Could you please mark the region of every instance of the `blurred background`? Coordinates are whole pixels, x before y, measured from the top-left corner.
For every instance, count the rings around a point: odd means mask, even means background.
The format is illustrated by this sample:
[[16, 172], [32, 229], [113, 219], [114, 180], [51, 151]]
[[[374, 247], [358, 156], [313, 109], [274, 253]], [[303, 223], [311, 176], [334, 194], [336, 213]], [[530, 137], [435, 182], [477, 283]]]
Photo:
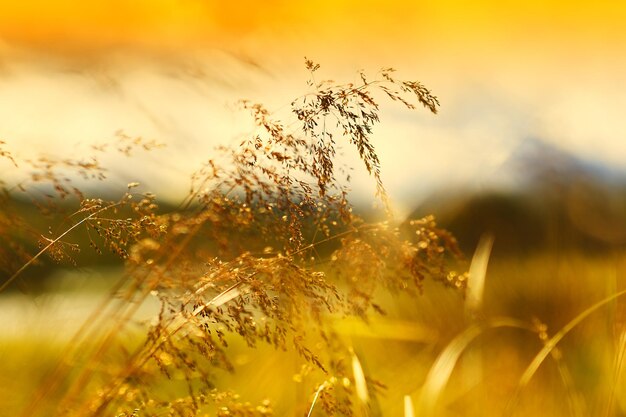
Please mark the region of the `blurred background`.
[[[290, 100], [309, 91], [304, 56], [321, 64], [320, 76], [342, 82], [358, 81], [358, 69], [373, 75], [382, 67], [395, 67], [399, 77], [421, 81], [439, 97], [442, 107], [436, 117], [421, 108], [414, 113], [384, 102], [375, 135], [387, 186], [398, 220], [432, 214], [457, 237], [469, 260], [481, 236], [490, 232], [495, 239], [486, 282], [485, 314], [541, 319], [552, 332], [597, 300], [623, 288], [626, 236], [626, 119], [622, 114], [626, 104], [626, 3], [617, 1], [386, 1], [248, 1], [174, 0], [44, 1], [0, 2], [0, 139], [4, 149], [23, 161], [40, 157], [87, 159], [93, 148], [122, 135], [145, 138], [166, 145], [147, 153], [138, 152], [130, 159], [118, 153], [102, 157], [108, 179], [101, 181], [75, 179], [95, 194], [121, 195], [129, 182], [139, 181], [144, 189], [156, 193], [164, 206], [174, 206], [188, 193], [191, 173], [213, 156], [215, 146], [236, 144], [252, 129], [248, 115], [237, 108], [239, 98], [264, 103], [278, 117], [289, 112]], [[78, 270], [51, 264], [35, 270], [20, 283], [22, 289], [0, 297], [0, 355], [7, 360], [26, 361], [15, 346], [35, 346], [24, 341], [64, 339], [62, 330], [84, 314], [122, 266], [112, 258], [85, 255]], [[403, 384], [417, 390], [436, 354], [463, 326], [462, 299], [435, 287], [422, 298], [395, 304], [397, 319], [430, 325], [437, 338], [397, 347], [397, 336], [377, 338], [372, 362], [380, 362], [388, 341], [410, 360], [417, 372]], [[624, 320], [617, 302], [580, 329], [565, 351], [575, 380], [567, 390], [588, 393], [586, 412], [601, 406], [615, 357], [615, 335]], [[488, 377], [513, 381], [493, 388], [497, 395], [508, 389], [521, 371], [538, 346], [494, 337], [483, 348], [497, 353]], [[366, 213], [374, 203], [374, 183], [347, 146], [342, 160], [355, 166], [351, 198]], [[0, 158], [0, 177], [9, 189], [25, 181], [32, 172]], [[464, 415], [468, 393], [449, 397], [449, 415]], [[33, 210], [33, 224], [45, 231], [49, 225], [25, 200], [23, 211]], [[400, 407], [401, 392], [390, 390], [390, 407]], [[552, 395], [553, 408], [543, 409], [560, 416], [558, 395]], [[561, 386], [557, 377], [546, 376], [543, 384]], [[537, 407], [545, 391], [537, 385]], [[623, 402], [614, 412], [625, 413]]]
[[[623, 175], [626, 146], [619, 133], [625, 128], [621, 110], [626, 101], [626, 58], [622, 53], [626, 40], [622, 24], [626, 16], [626, 6], [616, 1], [586, 2], [535, 1], [520, 2], [456, 1], [380, 2], [365, 1], [267, 2], [191, 0], [56, 2], [33, 1], [3, 2], [0, 20], [0, 109], [6, 116], [0, 134], [10, 150], [23, 158], [42, 153], [83, 153], [92, 144], [110, 140], [118, 130], [166, 143], [168, 150], [145, 161], [145, 170], [124, 160], [110, 161], [112, 172], [124, 183], [140, 180], [157, 193], [175, 199], [186, 194], [189, 172], [209, 158], [215, 145], [232, 143], [248, 132], [247, 116], [236, 108], [239, 98], [262, 102], [279, 117], [294, 97], [308, 92], [305, 56], [323, 65], [319, 76], [342, 82], [356, 81], [358, 69], [373, 74], [382, 67], [396, 67], [399, 77], [420, 80], [441, 99], [441, 112], [436, 118], [424, 111], [408, 112], [396, 106], [385, 105], [383, 121], [376, 132], [388, 190], [405, 212], [433, 192], [449, 186], [480, 191], [495, 188], [509, 191], [542, 180], [535, 170], [547, 172], [554, 161], [560, 174], [568, 176], [573, 167], [613, 181]], [[366, 175], [354, 175], [354, 192], [367, 201], [372, 198]], [[3, 179], [13, 176], [11, 166], [2, 166]]]
[[[571, 248], [594, 252], [622, 247], [626, 241], [626, 145], [621, 134], [626, 128], [622, 110], [626, 104], [625, 5], [616, 1], [594, 2], [529, 1], [525, 2], [455, 1], [382, 2], [364, 1], [269, 2], [189, 0], [50, 2], [32, 0], [18, 3], [2, 2], [0, 17], [0, 111], [5, 115], [0, 131], [3, 148], [21, 162], [45, 157], [89, 162], [94, 149], [116, 141], [136, 138], [164, 145], [151, 151], [113, 152], [98, 155], [106, 180], [83, 179], [75, 169], [59, 170], [95, 195], [118, 196], [129, 182], [141, 182], [141, 189], [156, 192], [162, 205], [176, 205], [188, 193], [191, 174], [216, 155], [215, 146], [235, 144], [252, 132], [251, 117], [236, 104], [241, 98], [265, 104], [277, 119], [288, 117], [290, 101], [310, 90], [304, 56], [322, 64], [318, 77], [344, 82], [357, 81], [359, 69], [373, 75], [382, 67], [396, 67], [399, 77], [420, 80], [440, 98], [442, 108], [436, 117], [422, 109], [411, 112], [382, 99], [382, 123], [376, 127], [375, 142], [381, 158], [384, 179], [398, 220], [432, 213], [457, 235], [466, 253], [471, 254], [481, 234], [491, 232], [496, 236], [495, 253]], [[339, 159], [353, 167], [351, 200], [365, 212], [375, 204], [374, 184], [352, 149], [346, 146]], [[0, 160], [0, 178], [15, 192], [37, 169], [26, 163], [17, 167], [5, 157]]]

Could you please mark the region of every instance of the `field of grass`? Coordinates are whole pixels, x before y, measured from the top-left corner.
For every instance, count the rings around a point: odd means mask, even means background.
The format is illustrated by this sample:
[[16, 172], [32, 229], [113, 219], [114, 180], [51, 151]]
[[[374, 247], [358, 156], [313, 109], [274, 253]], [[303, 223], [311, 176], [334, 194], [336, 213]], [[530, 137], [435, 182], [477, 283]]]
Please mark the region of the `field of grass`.
[[[159, 206], [157, 196], [132, 181], [116, 200], [88, 197], [94, 190], [80, 190], [71, 178], [102, 179], [106, 172], [96, 159], [108, 146], [95, 147], [93, 158], [20, 160], [0, 146], [0, 158], [10, 166], [31, 171], [29, 181], [4, 189], [0, 197], [0, 321], [0, 414], [15, 416], [231, 416], [250, 417], [274, 415], [317, 416], [620, 416], [626, 412], [623, 358], [626, 348], [626, 311], [624, 307], [626, 257], [619, 249], [589, 252], [574, 249], [492, 252], [490, 237], [481, 238], [474, 255], [463, 256], [455, 238], [430, 216], [399, 223], [392, 217], [371, 132], [379, 120], [378, 93], [412, 110], [419, 107], [436, 114], [440, 101], [419, 82], [396, 80], [393, 69], [382, 69], [373, 80], [359, 72], [359, 84], [314, 80], [318, 65], [306, 59], [311, 91], [292, 102], [287, 121], [279, 120], [261, 105], [242, 101], [259, 131], [236, 146], [222, 148], [192, 175], [188, 197], [168, 209]], [[348, 200], [348, 170], [335, 165], [338, 138], [354, 148], [375, 185], [382, 221], [365, 220]], [[138, 149], [149, 151], [159, 144], [121, 134], [111, 148], [127, 155]]]
[[[540, 254], [517, 258], [491, 259], [486, 277], [484, 297], [479, 317], [468, 317], [465, 300], [459, 293], [435, 283], [426, 283], [423, 296], [411, 297], [380, 293], [380, 301], [388, 315], [372, 317], [368, 324], [358, 319], [336, 318], [335, 326], [339, 335], [357, 354], [367, 377], [377, 380], [385, 386], [369, 396], [366, 415], [411, 415], [405, 408], [405, 395], [410, 396], [414, 407], [420, 406], [427, 375], [442, 352], [455, 349], [453, 340], [466, 333], [469, 326], [493, 321], [497, 318], [511, 318], [527, 324], [529, 329], [505, 327], [479, 330], [474, 339], [458, 345], [448, 361], [461, 354], [457, 361], [443, 364], [451, 367], [451, 374], [436, 386], [436, 406], [433, 416], [501, 416], [516, 394], [518, 399], [507, 412], [512, 416], [533, 415], [558, 416], [623, 415], [626, 405], [621, 360], [624, 351], [623, 328], [625, 316], [624, 301], [619, 298], [599, 308], [574, 327], [550, 353], [527, 385], [516, 393], [523, 372], [544, 345], [539, 323], [545, 324], [547, 339], [553, 336], [590, 306], [622, 289], [626, 278], [623, 273], [626, 260], [623, 255], [592, 257], [580, 253]], [[302, 364], [297, 355], [262, 345], [255, 349], [248, 348], [238, 336], [231, 336], [231, 354], [235, 368], [234, 373], [222, 373], [215, 377], [215, 386], [237, 392], [242, 400], [258, 405], [268, 398], [276, 415], [303, 415], [308, 412], [316, 387], [329, 379]], [[19, 317], [2, 317], [27, 328], [19, 335], [5, 334], [0, 343], [2, 387], [1, 405], [6, 415], [19, 415], [67, 347], [68, 337], [28, 327]], [[59, 332], [74, 331], [70, 323], [60, 324], [55, 320], [73, 300], [84, 294], [68, 292], [65, 306], [48, 306], [46, 313]], [[184, 383], [163, 380], [160, 395], [174, 395], [170, 390], [185, 390]], [[138, 332], [125, 343], [139, 343], [142, 334]], [[154, 306], [143, 313], [145, 319], [156, 313]], [[83, 302], [83, 318], [91, 305]], [[312, 415], [323, 415], [323, 411], [314, 409]], [[333, 381], [338, 384], [355, 382]]]

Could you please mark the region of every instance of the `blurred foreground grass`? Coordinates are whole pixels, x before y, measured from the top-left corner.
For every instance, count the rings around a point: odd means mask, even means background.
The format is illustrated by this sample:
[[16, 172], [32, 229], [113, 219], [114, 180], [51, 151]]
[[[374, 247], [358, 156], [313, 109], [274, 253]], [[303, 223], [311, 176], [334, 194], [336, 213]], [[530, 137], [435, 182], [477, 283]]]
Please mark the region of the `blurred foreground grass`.
[[[336, 328], [340, 336], [352, 346], [362, 363], [366, 376], [382, 383], [386, 387], [372, 397], [370, 415], [403, 415], [405, 394], [417, 404], [428, 372], [439, 354], [472, 323], [495, 317], [516, 318], [538, 328], [538, 332], [518, 329], [492, 329], [482, 332], [462, 353], [438, 402], [436, 416], [501, 416], [513, 395], [521, 375], [543, 345], [538, 333], [544, 324], [548, 338], [594, 303], [625, 288], [626, 256], [620, 253], [591, 256], [572, 251], [565, 253], [538, 253], [534, 255], [497, 257], [490, 260], [481, 311], [474, 318], [468, 317], [463, 296], [432, 282], [426, 282], [423, 295], [413, 298], [403, 295], [380, 293], [380, 301], [388, 314], [374, 317], [368, 324], [354, 319], [337, 318]], [[626, 415], [626, 390], [618, 359], [620, 352], [619, 339], [626, 322], [625, 302], [619, 298], [590, 315], [569, 333], [541, 366], [515, 404], [512, 415], [575, 416]], [[61, 288], [37, 297], [11, 294], [0, 297], [0, 387], [0, 409], [3, 415], [15, 415], [26, 406], [47, 374], [57, 363], [71, 336], [103, 295], [102, 282], [108, 282], [105, 276], [91, 282], [75, 275], [73, 279], [57, 277]], [[309, 373], [293, 355], [262, 345], [252, 350], [235, 337], [230, 337], [230, 350], [236, 370], [233, 374], [217, 374], [215, 385], [238, 392], [242, 399], [256, 405], [269, 398], [276, 415], [306, 415], [316, 388], [323, 382], [316, 373]], [[129, 347], [142, 342], [141, 320], [149, 321], [157, 312], [156, 303], [140, 309], [136, 334], [126, 331], [121, 336]], [[184, 381], [176, 382], [164, 384], [163, 391], [185, 389]], [[69, 364], [78, 368], [81, 363]]]

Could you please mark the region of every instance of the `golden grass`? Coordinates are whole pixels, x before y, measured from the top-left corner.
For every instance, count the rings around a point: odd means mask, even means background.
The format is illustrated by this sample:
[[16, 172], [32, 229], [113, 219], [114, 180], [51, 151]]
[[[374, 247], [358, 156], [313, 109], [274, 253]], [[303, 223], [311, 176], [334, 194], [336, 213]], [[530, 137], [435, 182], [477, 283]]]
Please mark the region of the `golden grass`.
[[[549, 416], [573, 415], [567, 392], [571, 388], [583, 401], [582, 411], [597, 411], [603, 415], [618, 415], [623, 409], [623, 340], [598, 326], [612, 318], [611, 302], [619, 299], [617, 293], [593, 304], [594, 290], [585, 295], [590, 286], [605, 286], [601, 280], [604, 269], [616, 261], [611, 258], [588, 258], [578, 255], [568, 259], [578, 271], [578, 289], [569, 297], [594, 305], [575, 313], [578, 307], [561, 302], [565, 309], [555, 317], [545, 317], [556, 330], [542, 343], [536, 324], [526, 318], [543, 309], [543, 290], [534, 284], [541, 281], [543, 271], [556, 268], [550, 257], [538, 256], [523, 260], [493, 259], [489, 275], [494, 280], [511, 280], [515, 274], [505, 275], [515, 266], [519, 274], [530, 276], [525, 284], [535, 288], [537, 300], [528, 302], [527, 310], [517, 310], [517, 319], [490, 319], [465, 329], [464, 299], [429, 284], [425, 289], [426, 294], [416, 300], [404, 297], [383, 301], [389, 316], [377, 318], [372, 328], [395, 328], [398, 318], [431, 331], [429, 338], [406, 338], [372, 334], [350, 333], [348, 325], [341, 337], [348, 338], [367, 359], [369, 372], [388, 387], [375, 395], [385, 415], [409, 413], [405, 392], [417, 400], [414, 415], [502, 415], [506, 405], [517, 395], [515, 405], [508, 409], [509, 415], [538, 414]], [[320, 398], [325, 390], [334, 391], [344, 386], [341, 380], [326, 382], [328, 378], [308, 369], [296, 383], [289, 375], [299, 372], [297, 357], [264, 348], [249, 348], [236, 338], [229, 337], [232, 354], [236, 359], [234, 375], [223, 374], [216, 380], [238, 391], [250, 401], [259, 403], [269, 395], [276, 412], [289, 413], [299, 409], [312, 416], [326, 414]], [[29, 401], [27, 393], [36, 381], [27, 375], [43, 375], [61, 353], [61, 346], [52, 350], [34, 341], [24, 341], [25, 348], [18, 349], [4, 341], [4, 375], [14, 372], [6, 368], [11, 364], [19, 364], [19, 373], [25, 377], [14, 380], [24, 394], [21, 401]], [[468, 393], [463, 378], [467, 377], [462, 365], [470, 352], [481, 352], [482, 378]], [[486, 282], [484, 302], [485, 315], [508, 304], [502, 294], [504, 287]], [[556, 360], [545, 361], [559, 345], [560, 361], [570, 370], [572, 387], [564, 387]], [[22, 409], [23, 402], [3, 400], [6, 411]], [[512, 298], [518, 292], [512, 284], [506, 293]], [[554, 281], [568, 282], [564, 276], [553, 276]], [[361, 377], [351, 369], [355, 384]], [[499, 297], [494, 299], [488, 296], [498, 289]], [[521, 379], [525, 387], [516, 394]], [[592, 389], [585, 388], [592, 380], [596, 387]], [[582, 358], [587, 364], [579, 364], [576, 358]], [[430, 317], [441, 317], [439, 324]], [[481, 398], [488, 403], [475, 404]], [[553, 326], [563, 320], [565, 325]], [[163, 390], [169, 384], [164, 380]]]
[[[397, 415], [416, 416], [491, 415], [617, 415], [624, 410], [623, 366], [626, 341], [620, 318], [624, 259], [619, 252], [595, 258], [583, 253], [544, 252], [525, 257], [491, 258], [491, 248], [498, 241], [488, 236], [481, 239], [466, 274], [453, 269], [465, 267], [453, 237], [438, 227], [432, 216], [398, 225], [391, 220], [370, 224], [355, 214], [334, 158], [338, 139], [352, 144], [375, 183], [380, 201], [388, 205], [372, 134], [380, 116], [374, 90], [411, 109], [419, 105], [436, 114], [439, 101], [421, 83], [394, 79], [393, 70], [384, 68], [374, 80], [359, 72], [360, 83], [338, 84], [315, 80], [318, 65], [307, 59], [310, 92], [292, 102], [292, 124], [279, 121], [261, 105], [243, 102], [242, 107], [250, 112], [260, 132], [221, 152], [228, 164], [212, 159], [192, 176], [191, 191], [175, 212], [159, 213], [156, 197], [133, 182], [117, 201], [86, 198], [62, 173], [67, 170], [99, 180], [105, 171], [95, 159], [88, 163], [68, 159], [20, 161], [3, 148], [0, 155], [10, 163], [34, 169], [32, 184], [52, 189], [44, 208], [62, 211], [57, 201], [74, 199], [78, 208], [47, 234], [30, 227], [16, 208], [12, 189], [5, 192], [0, 212], [0, 231], [8, 238], [0, 243], [0, 269], [7, 275], [0, 287], [5, 290], [46, 255], [60, 262], [72, 261], [80, 244], [69, 239], [82, 229], [82, 241], [99, 253], [105, 248], [122, 258], [126, 269], [60, 352], [17, 351], [13, 342], [0, 346], [9, 360], [2, 362], [6, 372], [22, 372], [16, 388], [29, 395], [0, 397], [2, 412], [29, 417], [59, 414], [77, 416], [258, 416], [294, 414], [311, 416]], [[126, 155], [133, 146], [148, 149], [157, 144], [121, 134], [118, 150]], [[140, 310], [152, 296], [160, 302], [149, 323], [137, 324]], [[55, 358], [30, 364], [30, 359], [49, 355]], [[26, 236], [41, 246], [34, 251]], [[36, 383], [22, 376], [37, 375]], [[567, 411], [561, 401], [568, 397]]]

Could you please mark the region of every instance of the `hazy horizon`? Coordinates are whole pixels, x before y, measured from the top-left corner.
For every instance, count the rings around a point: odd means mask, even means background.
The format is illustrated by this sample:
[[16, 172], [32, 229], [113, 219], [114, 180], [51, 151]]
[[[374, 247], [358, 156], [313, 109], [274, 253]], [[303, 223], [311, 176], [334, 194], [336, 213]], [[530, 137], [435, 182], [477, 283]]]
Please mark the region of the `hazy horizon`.
[[[279, 1], [258, 4], [162, 0], [154, 2], [94, 2], [78, 5], [66, 0], [52, 3], [32, 1], [4, 6], [0, 24], [0, 108], [5, 117], [0, 133], [6, 148], [22, 159], [43, 154], [84, 156], [91, 144], [110, 141], [117, 130], [165, 143], [167, 149], [135, 156], [131, 165], [125, 157], [104, 159], [120, 182], [141, 181], [154, 191], [174, 200], [187, 192], [189, 175], [213, 155], [213, 146], [236, 143], [250, 129], [246, 114], [235, 108], [237, 100], [244, 99], [265, 103], [280, 118], [293, 98], [307, 92], [304, 55], [323, 65], [319, 76], [345, 82], [356, 80], [358, 69], [373, 74], [381, 67], [397, 67], [401, 76], [422, 81], [441, 101], [440, 114], [434, 117], [421, 109], [411, 112], [386, 104], [375, 133], [388, 192], [400, 204], [407, 204], [439, 187], [507, 186], [516, 179], [502, 165], [530, 138], [537, 138], [554, 147], [612, 170], [623, 170], [626, 144], [618, 135], [626, 126], [621, 111], [626, 95], [626, 59], [621, 52], [626, 40], [621, 24], [626, 16], [626, 6], [616, 3], [527, 2], [520, 4], [483, 1], [467, 4], [451, 2], [321, 2], [306, 5]], [[367, 200], [374, 192], [363, 168], [352, 179], [356, 197]], [[11, 165], [3, 161], [0, 173], [7, 181], [13, 180]], [[353, 164], [357, 158], [349, 150], [345, 159]]]

